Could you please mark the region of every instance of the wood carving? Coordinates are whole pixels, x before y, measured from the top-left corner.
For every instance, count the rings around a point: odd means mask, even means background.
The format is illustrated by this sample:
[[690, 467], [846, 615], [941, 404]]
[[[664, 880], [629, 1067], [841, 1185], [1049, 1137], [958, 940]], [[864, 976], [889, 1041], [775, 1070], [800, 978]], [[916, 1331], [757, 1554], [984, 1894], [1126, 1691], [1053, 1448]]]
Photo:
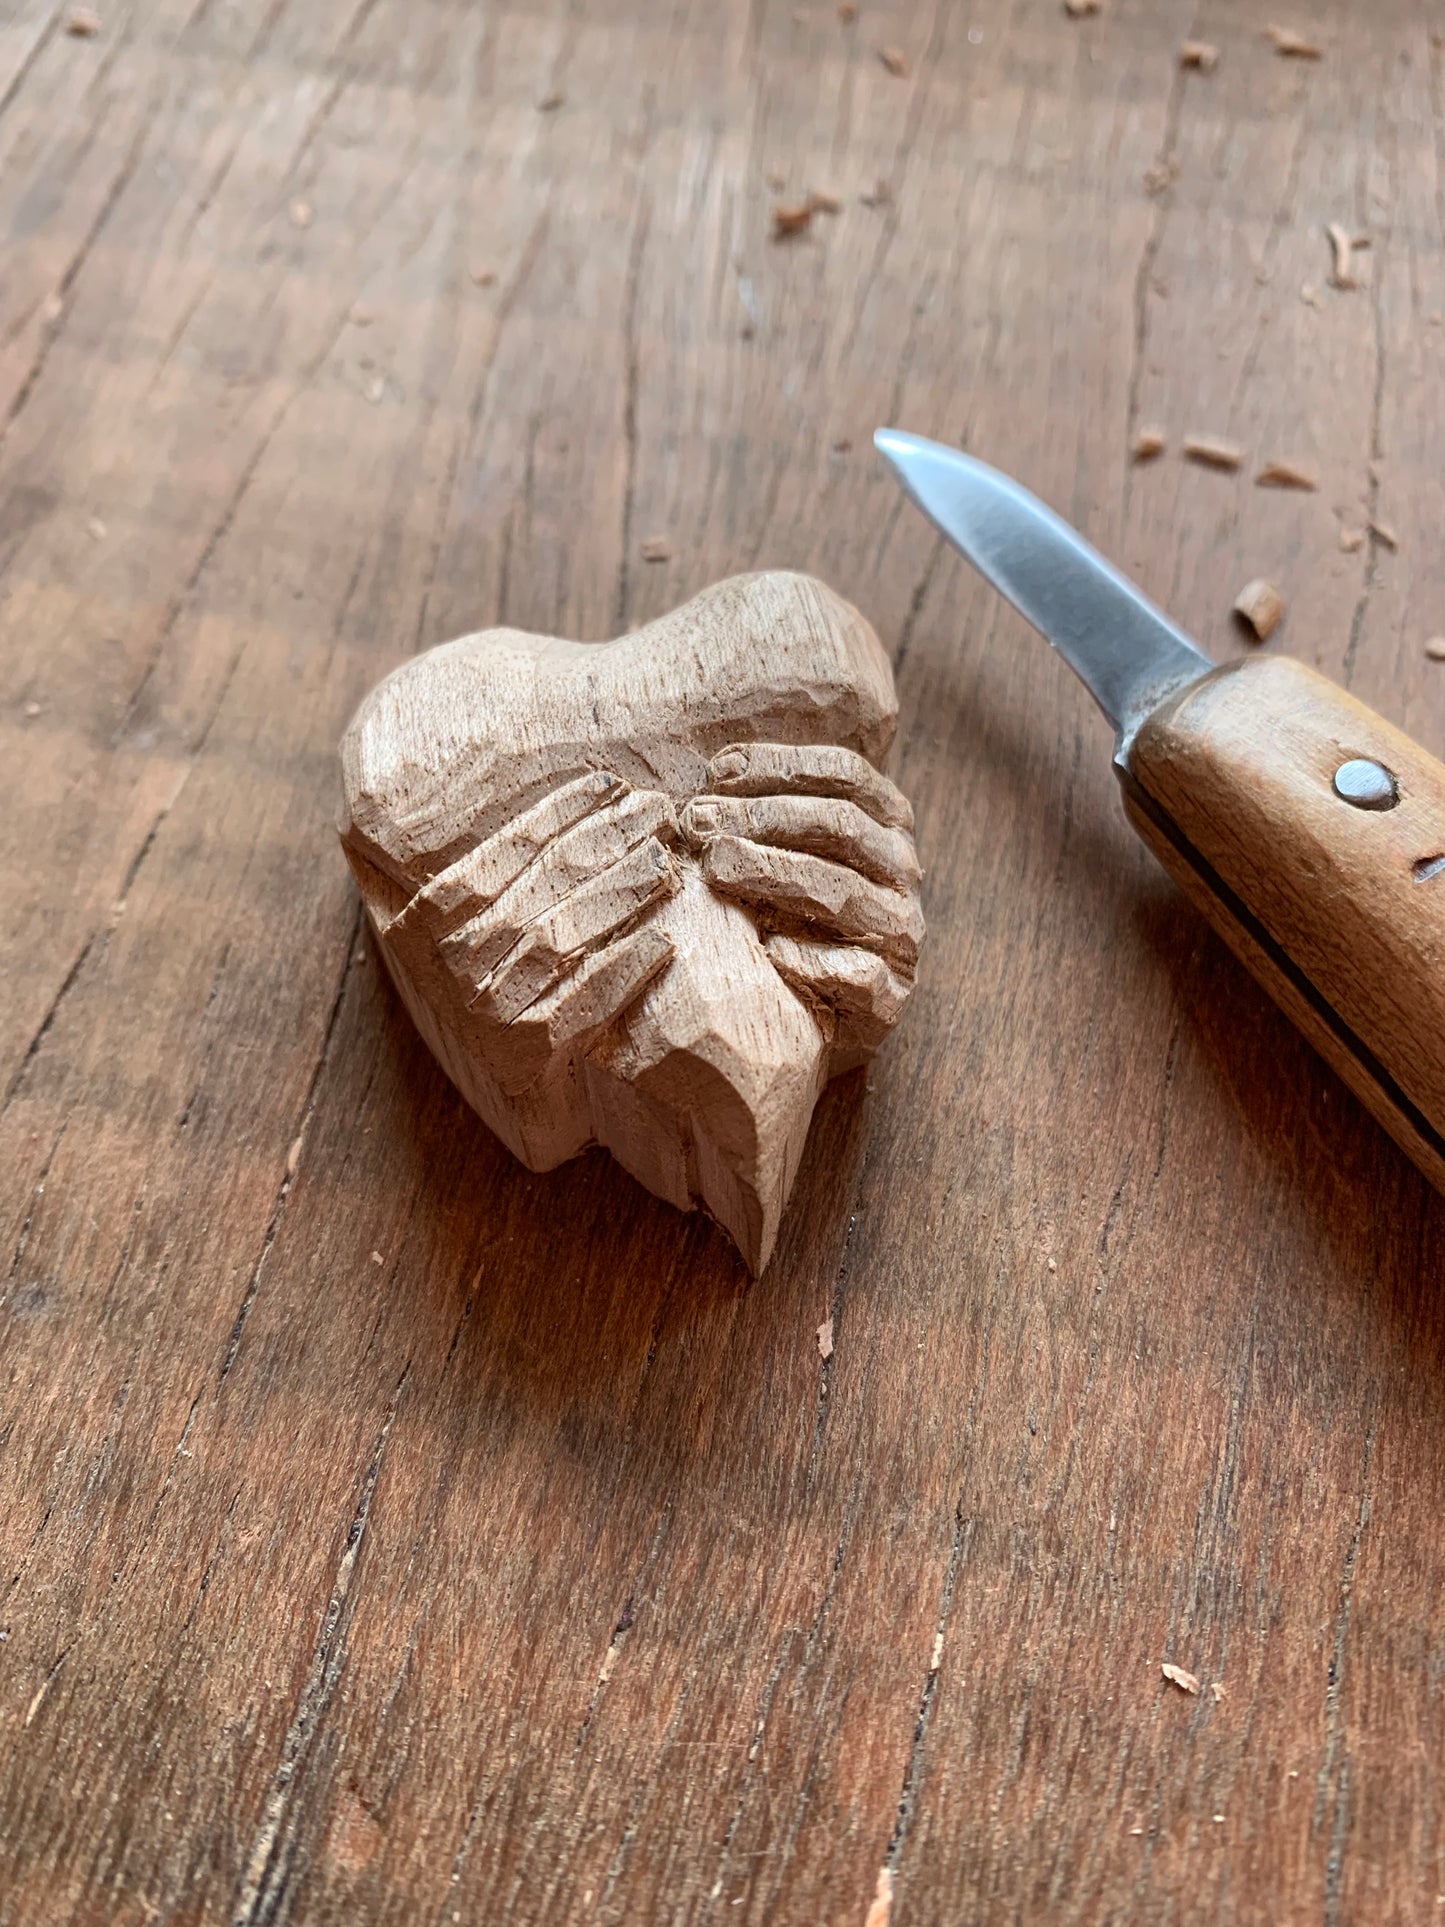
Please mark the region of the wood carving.
[[649, 627], [602, 645], [497, 630], [453, 641], [403, 665], [367, 696], [342, 743], [343, 843], [389, 971], [427, 1043], [480, 1116], [529, 1168], [546, 1171], [598, 1141], [651, 1190], [684, 1210], [700, 1203], [729, 1231], [755, 1273], [769, 1257], [818, 1095], [828, 1078], [869, 1056], [908, 998], [923, 931], [910, 805], [879, 768], [895, 730], [896, 704], [889, 664], [873, 631], [853, 608], [807, 576], [774, 572], [725, 581]]

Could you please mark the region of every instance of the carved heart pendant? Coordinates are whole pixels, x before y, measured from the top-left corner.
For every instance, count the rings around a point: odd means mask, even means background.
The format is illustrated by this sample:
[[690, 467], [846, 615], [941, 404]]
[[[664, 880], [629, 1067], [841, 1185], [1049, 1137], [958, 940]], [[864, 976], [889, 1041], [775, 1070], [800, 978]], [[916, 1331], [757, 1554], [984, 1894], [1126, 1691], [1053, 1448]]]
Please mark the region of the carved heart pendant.
[[651, 1190], [684, 1210], [700, 1202], [729, 1231], [755, 1273], [770, 1255], [818, 1094], [829, 1077], [870, 1055], [907, 1000], [923, 931], [910, 806], [878, 768], [893, 736], [897, 709], [889, 664], [873, 631], [854, 609], [809, 577], [775, 572], [725, 581], [647, 628], [600, 645], [499, 630], [461, 638], [405, 663], [368, 695], [343, 738], [344, 846], [386, 963], [422, 1035], [473, 1108], [529, 1168], [546, 1171], [598, 1141]]

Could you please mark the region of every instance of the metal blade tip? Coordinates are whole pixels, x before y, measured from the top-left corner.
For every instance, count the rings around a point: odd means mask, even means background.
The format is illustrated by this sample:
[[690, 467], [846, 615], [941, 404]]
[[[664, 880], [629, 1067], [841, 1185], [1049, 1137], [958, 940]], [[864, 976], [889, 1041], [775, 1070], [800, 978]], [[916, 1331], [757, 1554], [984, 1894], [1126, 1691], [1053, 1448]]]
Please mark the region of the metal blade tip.
[[894, 428], [875, 430], [875, 446], [893, 467], [904, 490], [946, 538], [1063, 654], [1116, 730], [1116, 755], [1123, 756], [1140, 721], [1167, 694], [1211, 670], [1211, 661], [1128, 580], [1052, 510], [1007, 475], [956, 448]]

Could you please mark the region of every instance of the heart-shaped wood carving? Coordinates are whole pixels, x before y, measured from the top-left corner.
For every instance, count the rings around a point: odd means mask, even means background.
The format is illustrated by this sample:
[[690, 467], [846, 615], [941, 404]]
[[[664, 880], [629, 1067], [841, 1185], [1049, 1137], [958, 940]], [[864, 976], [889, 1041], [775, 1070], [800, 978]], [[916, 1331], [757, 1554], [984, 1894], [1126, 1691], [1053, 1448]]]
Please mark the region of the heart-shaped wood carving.
[[545, 1171], [600, 1141], [650, 1189], [684, 1210], [700, 1202], [731, 1233], [755, 1273], [770, 1255], [818, 1094], [829, 1077], [869, 1056], [908, 998], [923, 930], [910, 806], [879, 768], [895, 730], [896, 702], [888, 660], [867, 622], [819, 582], [793, 573], [765, 573], [723, 582], [649, 627], [600, 645], [499, 630], [461, 638], [405, 663], [368, 695], [343, 738], [344, 846], [387, 965], [424, 1038], [472, 1106], [528, 1167]]

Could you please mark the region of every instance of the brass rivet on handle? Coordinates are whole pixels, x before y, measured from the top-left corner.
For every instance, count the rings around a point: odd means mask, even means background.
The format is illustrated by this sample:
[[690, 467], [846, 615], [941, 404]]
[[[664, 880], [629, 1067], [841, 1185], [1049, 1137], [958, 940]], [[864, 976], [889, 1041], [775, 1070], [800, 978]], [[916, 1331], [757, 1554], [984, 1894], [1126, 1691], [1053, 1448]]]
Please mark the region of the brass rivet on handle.
[[1371, 759], [1355, 758], [1342, 763], [1334, 774], [1333, 787], [1338, 797], [1355, 807], [1370, 810], [1382, 810], [1394, 807], [1399, 799], [1395, 779], [1388, 769]]

